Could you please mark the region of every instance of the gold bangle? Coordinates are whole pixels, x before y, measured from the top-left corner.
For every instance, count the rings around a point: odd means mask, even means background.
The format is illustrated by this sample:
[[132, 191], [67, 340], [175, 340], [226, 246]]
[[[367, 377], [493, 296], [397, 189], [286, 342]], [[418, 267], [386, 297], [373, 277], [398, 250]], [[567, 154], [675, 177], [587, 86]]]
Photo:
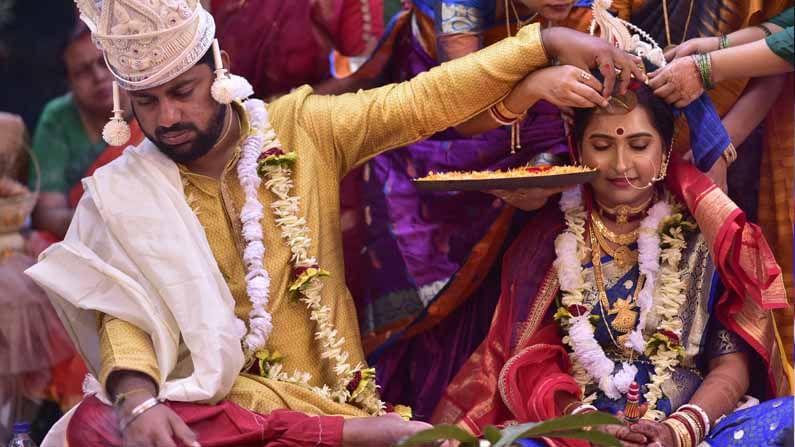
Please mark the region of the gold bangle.
[[703, 429], [700, 422], [696, 420], [694, 415], [684, 411], [677, 411], [675, 414], [679, 417], [685, 420], [692, 430], [695, 437], [695, 443], [697, 444], [704, 439], [705, 435], [703, 432]]
[[505, 105], [504, 100], [495, 105], [497, 111], [506, 118], [513, 119], [517, 120], [524, 116], [525, 112], [519, 113], [513, 112]]
[[505, 126], [514, 124], [520, 121], [525, 115], [525, 113], [517, 114], [509, 109], [505, 106], [503, 101], [495, 104], [488, 109], [488, 111], [492, 118], [498, 123]]
[[667, 420], [662, 421], [662, 424], [670, 428], [674, 436], [675, 447], [682, 447], [682, 442], [680, 434], [676, 426], [676, 421], [669, 419], [665, 419]]
[[515, 121], [509, 120], [505, 118], [500, 116], [496, 110], [496, 106], [493, 106], [488, 109], [488, 111], [492, 119], [496, 122], [501, 125], [506, 126], [514, 124]]
[[693, 447], [691, 444], [691, 439], [689, 434], [686, 428], [682, 422], [673, 418], [669, 418], [662, 422], [672, 428], [676, 436], [677, 447]]
[[722, 156], [725, 160], [728, 166], [736, 161], [738, 157], [737, 151], [735, 147], [731, 142], [729, 144], [722, 154]]

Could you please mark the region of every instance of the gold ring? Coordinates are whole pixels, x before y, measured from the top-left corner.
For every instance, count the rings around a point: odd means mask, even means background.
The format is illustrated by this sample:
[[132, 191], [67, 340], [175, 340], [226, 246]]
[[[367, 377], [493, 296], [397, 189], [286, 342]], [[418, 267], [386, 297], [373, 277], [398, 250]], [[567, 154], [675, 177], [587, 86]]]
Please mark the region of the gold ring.
[[582, 80], [587, 81], [591, 79], [592, 78], [591, 74], [584, 71], [579, 72], [579, 76]]

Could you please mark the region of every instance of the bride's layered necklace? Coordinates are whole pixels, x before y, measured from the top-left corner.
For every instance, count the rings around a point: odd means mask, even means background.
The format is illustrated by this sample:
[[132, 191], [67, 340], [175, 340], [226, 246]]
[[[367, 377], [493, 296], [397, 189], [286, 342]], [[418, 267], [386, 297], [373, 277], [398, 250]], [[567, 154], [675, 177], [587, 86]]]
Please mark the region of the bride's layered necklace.
[[[644, 354], [655, 367], [644, 396], [650, 407], [644, 418], [660, 420], [664, 415], [656, 409], [656, 402], [663, 397], [661, 385], [668, 380], [681, 359], [684, 350], [680, 342], [683, 325], [678, 313], [685, 300], [685, 284], [681, 279], [679, 264], [686, 244], [684, 234], [687, 225], [669, 197], [653, 203], [653, 197], [637, 209], [619, 207], [616, 214], [620, 223], [626, 223], [633, 214], [642, 216], [640, 227], [623, 235], [611, 231], [596, 211], [588, 213], [583, 205], [580, 189], [576, 188], [564, 193], [560, 202], [567, 228], [555, 241], [556, 260], [555, 265], [562, 294], [561, 305], [555, 316], [568, 335], [563, 340], [571, 347], [574, 377], [582, 387], [595, 383], [606, 396], [615, 400], [628, 392], [638, 372], [631, 359]], [[634, 294], [611, 305], [607, 296], [601, 260], [601, 249], [612, 257], [616, 266], [624, 270], [638, 263], [639, 275]], [[596, 325], [604, 324], [613, 344], [630, 360], [622, 362], [619, 368], [607, 355], [595, 336]], [[586, 258], [591, 249], [594, 284], [590, 283], [581, 262]], [[599, 297], [594, 304], [585, 301], [592, 291]], [[594, 305], [600, 305], [600, 316], [591, 315]], [[629, 247], [637, 241], [638, 253], [633, 253]], [[615, 337], [610, 326], [625, 335]], [[608, 315], [615, 315], [611, 324], [607, 319]], [[592, 394], [585, 401], [596, 399]]]

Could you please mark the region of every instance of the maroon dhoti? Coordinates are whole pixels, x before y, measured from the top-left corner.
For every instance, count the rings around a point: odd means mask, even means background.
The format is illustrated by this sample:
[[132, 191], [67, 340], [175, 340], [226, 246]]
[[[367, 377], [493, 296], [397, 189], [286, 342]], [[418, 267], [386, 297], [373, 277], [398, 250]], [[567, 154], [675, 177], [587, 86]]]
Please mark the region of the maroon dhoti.
[[[194, 432], [203, 447], [292, 447], [305, 446], [338, 447], [342, 445], [343, 418], [336, 416], [323, 416], [315, 417], [288, 410], [277, 410], [265, 416], [245, 409], [231, 402], [224, 401], [216, 405], [207, 405], [178, 402], [165, 402]], [[112, 407], [104, 404], [93, 395], [84, 399], [70, 421], [67, 432], [67, 439], [69, 446], [91, 447], [111, 447], [122, 446], [122, 437], [119, 427], [119, 419]], [[179, 447], [184, 445], [175, 439]]]

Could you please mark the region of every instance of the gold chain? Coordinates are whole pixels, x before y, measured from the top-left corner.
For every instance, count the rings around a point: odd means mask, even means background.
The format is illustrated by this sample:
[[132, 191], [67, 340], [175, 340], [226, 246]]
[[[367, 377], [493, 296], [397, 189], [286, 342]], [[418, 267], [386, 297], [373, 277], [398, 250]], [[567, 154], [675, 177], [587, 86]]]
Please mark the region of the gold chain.
[[596, 231], [595, 236], [599, 247], [606, 253], [613, 258], [619, 268], [625, 268], [632, 265], [638, 261], [638, 254], [636, 251], [632, 251], [627, 245], [621, 245], [616, 248], [611, 247], [607, 241]]
[[[637, 324], [638, 312], [635, 305], [639, 294], [645, 283], [645, 278], [641, 275], [639, 275], [634, 293], [630, 299], [618, 299], [613, 307], [610, 305], [605, 288], [599, 246], [596, 233], [591, 226], [590, 234], [592, 253], [592, 261], [594, 272], [594, 281], [596, 285], [600, 303], [600, 309], [605, 326], [613, 343], [620, 351], [626, 355], [632, 355], [631, 350], [623, 346], [627, 340], [628, 334]], [[608, 315], [616, 315], [613, 322], [608, 324], [607, 317], [605, 314], [605, 308]], [[611, 329], [615, 329], [625, 335], [618, 336], [618, 342]]]
[[637, 241], [639, 236], [639, 228], [626, 233], [618, 234], [608, 229], [597, 213], [592, 212], [591, 217], [592, 221], [595, 226], [598, 233], [611, 242], [621, 245], [628, 245]]

